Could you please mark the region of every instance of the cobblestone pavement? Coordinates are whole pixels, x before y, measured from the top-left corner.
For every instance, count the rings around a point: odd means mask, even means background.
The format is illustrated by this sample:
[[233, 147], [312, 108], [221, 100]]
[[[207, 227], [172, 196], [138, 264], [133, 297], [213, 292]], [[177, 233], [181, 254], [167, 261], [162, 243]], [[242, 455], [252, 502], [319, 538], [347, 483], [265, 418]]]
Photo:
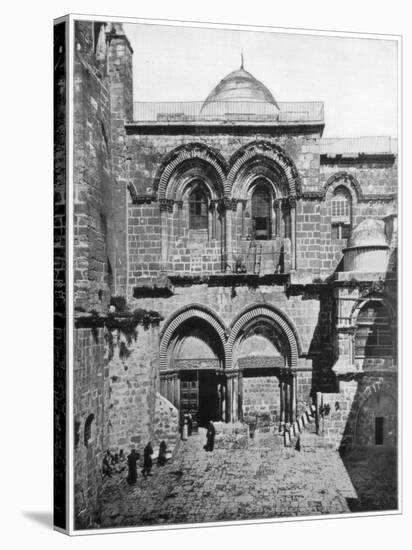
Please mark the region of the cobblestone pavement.
[[353, 502], [357, 495], [344, 465], [338, 453], [330, 449], [321, 447], [313, 448], [303, 446], [300, 452], [283, 446], [280, 437], [272, 434], [258, 434], [247, 449], [228, 450], [216, 449], [212, 452], [205, 452], [202, 447], [205, 442], [204, 433], [201, 429], [199, 435], [194, 435], [177, 447], [172, 459], [163, 467], [154, 466], [152, 476], [148, 478], [139, 477], [136, 485], [131, 487], [127, 484], [125, 471], [107, 481], [102, 497], [102, 527], [219, 521], [324, 514], [335, 514], [351, 512], [347, 502]]

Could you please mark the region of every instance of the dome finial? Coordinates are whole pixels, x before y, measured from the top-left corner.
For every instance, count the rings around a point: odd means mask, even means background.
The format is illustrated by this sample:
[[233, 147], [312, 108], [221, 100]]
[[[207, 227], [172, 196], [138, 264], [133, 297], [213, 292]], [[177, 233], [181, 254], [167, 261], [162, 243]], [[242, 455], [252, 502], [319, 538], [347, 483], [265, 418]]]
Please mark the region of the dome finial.
[[244, 69], [244, 61], [243, 52], [241, 52], [241, 67], [239, 68]]

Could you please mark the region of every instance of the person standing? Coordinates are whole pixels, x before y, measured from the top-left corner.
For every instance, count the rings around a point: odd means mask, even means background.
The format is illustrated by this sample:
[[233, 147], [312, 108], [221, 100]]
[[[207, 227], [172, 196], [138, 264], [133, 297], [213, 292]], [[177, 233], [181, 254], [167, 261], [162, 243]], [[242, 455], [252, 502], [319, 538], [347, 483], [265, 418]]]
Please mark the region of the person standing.
[[142, 471], [143, 477], [149, 476], [153, 475], [151, 473], [152, 463], [152, 459], [151, 455], [153, 454], [153, 449], [150, 441], [146, 446], [144, 450], [144, 462]]
[[192, 434], [193, 419], [192, 416], [191, 411], [189, 410], [187, 415], [188, 431], [188, 436], [190, 437]]
[[159, 446], [159, 452], [158, 456], [157, 463], [159, 466], [163, 466], [166, 462], [166, 457], [167, 447], [165, 441], [162, 441]]
[[133, 448], [127, 458], [128, 468], [128, 473], [127, 482], [131, 485], [135, 484], [137, 480], [137, 461], [139, 460], [140, 456], [138, 452], [134, 449]]
[[206, 444], [203, 448], [207, 451], [213, 451], [214, 447], [214, 442], [216, 430], [212, 421], [210, 421], [208, 427], [206, 436], [207, 440]]

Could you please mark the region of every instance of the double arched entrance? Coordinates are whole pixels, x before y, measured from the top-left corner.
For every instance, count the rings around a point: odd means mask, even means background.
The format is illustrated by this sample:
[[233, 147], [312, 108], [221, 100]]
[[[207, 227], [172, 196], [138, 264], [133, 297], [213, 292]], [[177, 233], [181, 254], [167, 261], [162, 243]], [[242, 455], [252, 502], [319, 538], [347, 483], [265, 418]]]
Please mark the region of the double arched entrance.
[[251, 306], [236, 316], [228, 328], [217, 314], [208, 308], [198, 305], [188, 306], [172, 316], [162, 331], [160, 343], [160, 392], [178, 408], [181, 414], [189, 411], [200, 426], [206, 426], [209, 420], [228, 422], [264, 416], [270, 424], [291, 422], [295, 419], [297, 394], [296, 381], [296, 369], [298, 350], [296, 332], [284, 314], [265, 304]]

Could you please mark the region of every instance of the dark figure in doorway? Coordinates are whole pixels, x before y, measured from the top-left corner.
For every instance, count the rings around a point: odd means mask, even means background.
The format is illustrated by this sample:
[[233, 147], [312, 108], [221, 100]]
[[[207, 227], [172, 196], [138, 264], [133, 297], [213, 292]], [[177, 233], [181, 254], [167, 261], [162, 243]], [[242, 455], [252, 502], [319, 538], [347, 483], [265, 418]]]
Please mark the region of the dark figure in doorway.
[[187, 413], [188, 431], [188, 436], [191, 436], [192, 432], [193, 421], [191, 412], [190, 411]]
[[142, 471], [143, 477], [150, 476], [151, 476], [152, 460], [151, 456], [153, 453], [153, 449], [151, 443], [152, 442], [149, 442], [144, 449], [144, 460], [143, 467]]
[[135, 484], [137, 480], [137, 461], [139, 460], [140, 456], [138, 452], [134, 449], [133, 448], [127, 458], [128, 466], [128, 473], [127, 482], [131, 485]]
[[208, 427], [206, 436], [207, 440], [206, 444], [203, 448], [207, 451], [213, 451], [214, 446], [215, 432], [216, 434], [215, 428], [212, 421], [210, 421]]
[[165, 441], [162, 441], [159, 446], [159, 452], [157, 462], [158, 466], [163, 466], [166, 462], [166, 455], [167, 447]]

